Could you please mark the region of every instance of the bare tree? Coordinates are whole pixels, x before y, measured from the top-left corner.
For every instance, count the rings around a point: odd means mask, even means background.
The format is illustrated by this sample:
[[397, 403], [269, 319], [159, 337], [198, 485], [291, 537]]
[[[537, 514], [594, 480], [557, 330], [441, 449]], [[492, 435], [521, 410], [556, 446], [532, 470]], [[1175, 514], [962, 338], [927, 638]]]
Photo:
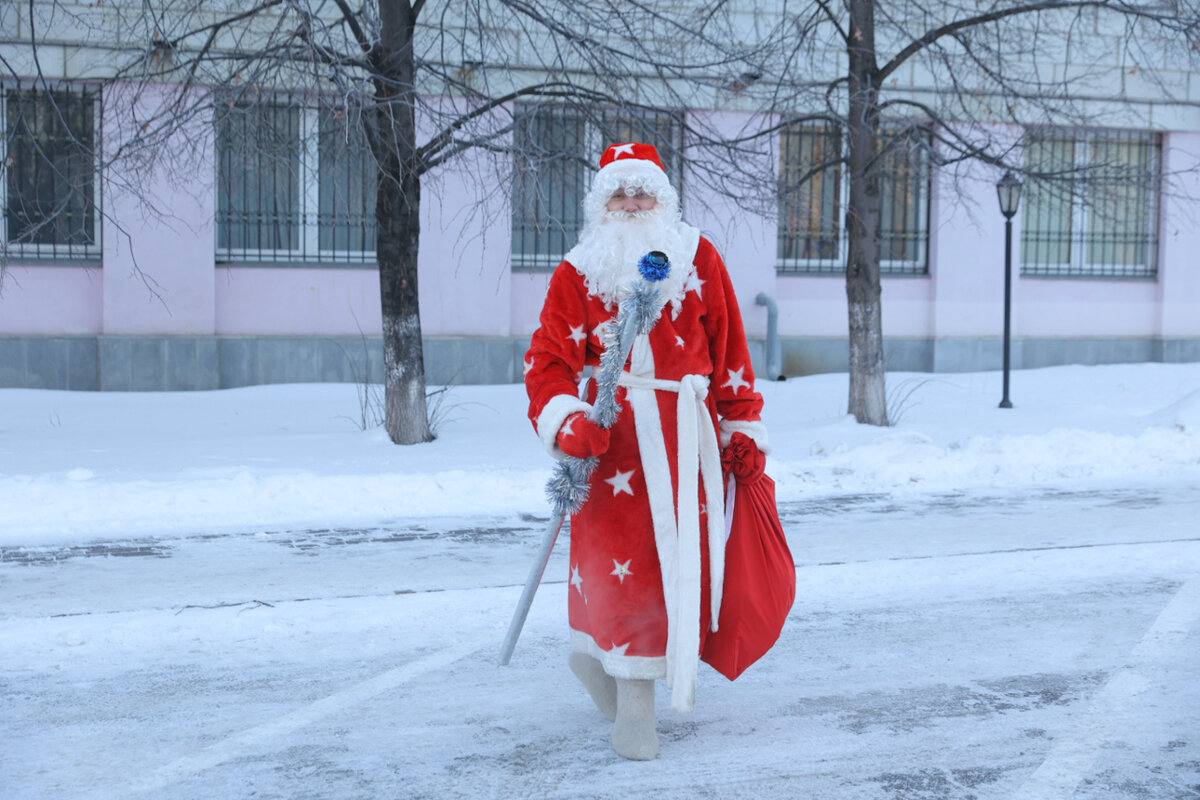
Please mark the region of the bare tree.
[[[782, 192], [798, 192], [834, 170], [847, 173], [848, 196], [842, 208], [847, 241], [845, 269], [849, 338], [849, 410], [860, 422], [888, 425], [880, 275], [884, 252], [881, 191], [890, 165], [923, 163], [938, 167], [939, 180], [955, 183], [961, 167], [981, 163], [1036, 179], [1042, 190], [1068, 194], [1090, 185], [1085, 201], [1101, 212], [1121, 213], [1111, 199], [1113, 188], [1158, 181], [1136, 168], [1095, 158], [1089, 166], [1027, 161], [1022, 155], [1028, 140], [1011, 133], [1064, 127], [1154, 127], [1153, 108], [1187, 108], [1188, 75], [1200, 49], [1200, 10], [1194, 0], [909, 0], [885, 4], [870, 0], [767, 1], [601, 4], [555, 0], [503, 0], [536, 25], [562, 35], [572, 50], [556, 62], [590, 75], [591, 84], [611, 97], [636, 97], [647, 106], [692, 109], [727, 109], [748, 112], [742, 131], [720, 130], [689, 114], [684, 124], [688, 174], [712, 191], [736, 197], [742, 206], [776, 214]], [[838, 146], [781, 186], [776, 148], [780, 132], [810, 123], [832, 131]]]
[[[644, 112], [679, 96], [649, 89], [708, 66], [707, 57], [730, 58], [705, 39], [659, 53], [638, 43], [663, 33], [679, 44], [687, 41], [688, 20], [646, 7], [591, 0], [549, 10], [523, 0], [388, 0], [351, 5], [347, 0], [262, 0], [246, 5], [179, 0], [82, 7], [46, 0], [17, 9], [31, 57], [26, 63], [4, 62], [9, 72], [45, 94], [54, 82], [44, 76], [38, 57], [47, 26], [72, 28], [77, 44], [102, 46], [104, 67], [82, 76], [106, 89], [106, 116], [118, 118], [119, 140], [87, 154], [108, 181], [120, 181], [137, 193], [149, 188], [132, 184], [165, 164], [182, 168], [177, 135], [189, 126], [214, 125], [239, 143], [218, 151], [218, 158], [256, 148], [265, 156], [278, 149], [272, 139], [291, 135], [273, 107], [315, 104], [341, 122], [345, 140], [364, 139], [374, 164], [375, 251], [379, 267], [385, 367], [385, 426], [393, 442], [405, 444], [430, 441], [418, 299], [418, 257], [423, 178], [467, 150], [480, 149], [503, 156], [510, 166], [518, 103], [567, 104], [608, 131], [645, 132], [644, 126], [614, 123], [617, 118], [636, 121]], [[541, 145], [542, 151], [524, 153], [526, 162], [566, 160], [583, 166], [584, 153]], [[267, 169], [263, 184], [287, 180], [287, 164]], [[249, 238], [269, 250], [283, 234], [272, 231]], [[199, 153], [211, 148], [211, 141], [187, 137]], [[142, 100], [163, 84], [173, 88], [148, 103]], [[271, 186], [253, 186], [251, 190], [270, 197]], [[42, 208], [46, 221], [57, 214]]]
[[[101, 152], [97, 143], [79, 135], [73, 143], [74, 162], [98, 165], [104, 180], [132, 184], [157, 165], [178, 160], [179, 152], [165, 153], [165, 144], [198, 120], [241, 137], [239, 148], [261, 145], [287, 122], [256, 110], [264, 104], [316, 104], [342, 121], [346, 140], [364, 139], [374, 162], [375, 249], [380, 277], [385, 369], [385, 426], [393, 442], [405, 444], [430, 441], [418, 299], [418, 259], [422, 178], [469, 148], [508, 152], [511, 143], [513, 103], [524, 98], [553, 99], [589, 108], [617, 101], [563, 63], [577, 32], [545, 27], [522, 11], [520, 3], [391, 1], [352, 5], [344, 0], [261, 0], [247, 5], [167, 0], [157, 3], [78, 6], [54, 2], [34, 2], [5, 11], [20, 24], [26, 50], [17, 58], [0, 58], [7, 71], [29, 89], [30, 109], [42, 110], [41, 98], [51, 99], [50, 113], [70, 135], [69, 114], [55, 104], [54, 80], [43, 72], [40, 52], [67, 28], [76, 45], [103, 47], [102, 66], [79, 76], [106, 88], [106, 120], [122, 133]], [[46, 193], [53, 203], [29, 204], [26, 224], [8, 240], [17, 244], [38, 242], [39, 231], [84, 216], [93, 169], [63, 170], [64, 159], [32, 152], [17, 165], [31, 164], [70, 190]], [[140, 100], [149, 87], [165, 84], [174, 88], [147, 108]], [[262, 181], [286, 180], [286, 164]], [[272, 231], [256, 238], [260, 245], [278, 244]], [[206, 138], [196, 141], [198, 152], [212, 146]], [[14, 110], [23, 95], [10, 95]]]
[[[1065, 193], [1086, 179], [1073, 164], [1053, 169], [1021, 160], [1022, 142], [983, 123], [1004, 123], [1036, 130], [1040, 126], [1150, 126], [1152, 104], [1186, 106], [1186, 74], [1194, 67], [1200, 42], [1200, 12], [1193, 0], [969, 0], [907, 0], [885, 4], [870, 0], [818, 1], [806, 4], [788, 3], [759, 41], [756, 53], [769, 53], [766, 59], [747, 54], [747, 69], [760, 79], [750, 90], [752, 106], [777, 114], [747, 139], [810, 120], [838, 130], [845, 152], [813, 167], [802, 181], [833, 169], [848, 172], [846, 288], [849, 314], [850, 364], [849, 410], [861, 423], [888, 424], [881, 307], [880, 184], [889, 155], [898, 149], [916, 149], [943, 171], [958, 164], [981, 162], [1046, 181], [1056, 178]], [[1122, 174], [1119, 165], [1095, 163], [1093, 177], [1117, 185], [1147, 175]]]
[[[849, 173], [849, 197], [844, 210], [849, 244], [846, 271], [850, 342], [850, 411], [860, 422], [887, 424], [881, 310], [881, 183], [886, 162], [898, 151], [912, 151], [942, 167], [977, 161], [1022, 171], [1019, 143], [975, 123], [1004, 122], [1020, 125], [1104, 124], [1097, 107], [1122, 114], [1138, 107], [1136, 91], [1110, 92], [1112, 75], [1099, 76], [1079, 65], [1113, 64], [1117, 78], [1137, 70], [1142, 81], [1161, 73], [1163, 97], [1172, 89], [1164, 64], [1189, 65], [1195, 57], [1198, 14], [1191, 0], [992, 0], [906, 0], [885, 6], [872, 0], [793, 2], [694, 0], [670, 4], [592, 0], [374, 0], [354, 6], [344, 0], [262, 0], [241, 7], [190, 0], [75, 6], [47, 0], [26, 5], [35, 80], [41, 80], [39, 18], [77, 14], [84, 41], [103, 43], [110, 71], [92, 77], [134, 93], [165, 82], [175, 88], [150, 111], [129, 112], [120, 143], [106, 151], [104, 159], [162, 159], [159, 143], [188, 123], [232, 124], [259, 100], [285, 95], [289, 102], [319, 103], [367, 143], [378, 181], [373, 199], [385, 345], [386, 427], [393, 442], [414, 443], [429, 440], [416, 279], [422, 178], [469, 149], [481, 149], [511, 160], [521, 104], [564, 103], [611, 135], [654, 134], [654, 109], [728, 109], [748, 112], [743, 131], [720, 130], [693, 114], [681, 115], [682, 138], [667, 148], [702, 185], [773, 214], [778, 198], [773, 144], [782, 130], [811, 121], [835, 130], [844, 146], [795, 179], [800, 186], [833, 169]], [[584, 162], [578, 141], [515, 154], [522, 162]], [[10, 74], [28, 77], [30, 66], [3, 60]], [[127, 100], [108, 104], [113, 111], [141, 108]], [[140, 171], [125, 169], [118, 180], [135, 180]]]

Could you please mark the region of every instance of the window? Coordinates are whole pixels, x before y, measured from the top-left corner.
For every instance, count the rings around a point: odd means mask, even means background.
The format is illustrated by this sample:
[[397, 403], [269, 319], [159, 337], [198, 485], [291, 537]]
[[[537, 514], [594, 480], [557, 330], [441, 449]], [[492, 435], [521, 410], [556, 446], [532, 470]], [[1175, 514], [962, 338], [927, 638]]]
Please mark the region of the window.
[[[817, 274], [844, 274], [848, 247], [844, 221], [848, 181], [842, 162], [844, 147], [841, 131], [830, 126], [803, 125], [784, 129], [780, 141], [778, 265], [779, 272]], [[929, 131], [897, 128], [881, 131], [881, 274], [925, 274], [927, 270], [929, 171]]]
[[25, 90], [13, 88], [2, 93], [4, 133], [0, 161], [3, 165], [3, 248], [10, 253], [39, 258], [94, 259], [99, 257], [99, 234], [95, 151], [98, 139], [96, 125], [96, 93], [88, 89]]
[[1156, 275], [1159, 213], [1160, 137], [1155, 133], [1119, 131], [1072, 131], [1034, 130], [1026, 138], [1025, 165], [1028, 174], [1021, 225], [1021, 271], [1023, 275], [1095, 277], [1152, 277]]
[[844, 240], [842, 229], [843, 178], [841, 136], [837, 129], [830, 127], [795, 127], [782, 133], [779, 204], [778, 256], [781, 264], [798, 268], [802, 265], [828, 265], [832, 268], [844, 267]]
[[514, 144], [517, 153], [512, 190], [512, 261], [515, 271], [553, 270], [577, 240], [583, 226], [582, 203], [590, 184], [601, 149], [614, 142], [641, 141], [656, 145], [675, 189], [681, 190], [682, 119], [677, 113], [649, 111], [636, 117], [613, 109], [587, 109], [558, 105], [519, 105], [515, 112]]
[[288, 103], [263, 103], [247, 106], [233, 106], [218, 120], [217, 260], [227, 262], [311, 262], [375, 263], [376, 222], [374, 217], [377, 168], [360, 127], [339, 108], [304, 108]]

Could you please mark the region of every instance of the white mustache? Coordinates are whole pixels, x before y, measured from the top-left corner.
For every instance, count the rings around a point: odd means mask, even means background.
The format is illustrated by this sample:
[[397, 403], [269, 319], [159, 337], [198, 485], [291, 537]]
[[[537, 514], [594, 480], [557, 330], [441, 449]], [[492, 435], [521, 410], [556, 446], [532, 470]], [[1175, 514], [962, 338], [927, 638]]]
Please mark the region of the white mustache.
[[653, 218], [656, 213], [656, 209], [652, 210], [640, 211], [624, 211], [626, 210], [606, 211], [603, 218], [607, 221], [611, 220], [616, 221], [641, 220], [645, 220]]

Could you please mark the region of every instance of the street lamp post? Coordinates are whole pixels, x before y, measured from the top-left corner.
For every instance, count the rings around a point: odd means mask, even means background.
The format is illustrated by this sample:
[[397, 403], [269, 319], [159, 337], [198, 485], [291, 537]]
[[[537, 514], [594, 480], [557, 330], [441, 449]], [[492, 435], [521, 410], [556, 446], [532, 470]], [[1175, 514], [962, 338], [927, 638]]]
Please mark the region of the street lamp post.
[[999, 408], [1012, 408], [1009, 392], [1011, 317], [1012, 253], [1012, 217], [1016, 214], [1020, 199], [1022, 184], [1010, 171], [1006, 171], [996, 185], [1001, 213], [1005, 218], [1005, 275], [1004, 298], [1003, 355], [1003, 397], [999, 404]]

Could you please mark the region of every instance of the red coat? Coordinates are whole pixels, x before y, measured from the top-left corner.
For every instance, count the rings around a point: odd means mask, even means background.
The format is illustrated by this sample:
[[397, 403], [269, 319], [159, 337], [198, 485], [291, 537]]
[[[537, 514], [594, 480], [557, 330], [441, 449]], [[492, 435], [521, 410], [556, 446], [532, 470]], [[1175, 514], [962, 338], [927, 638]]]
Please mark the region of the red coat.
[[[681, 303], [665, 305], [653, 329], [635, 343], [617, 398], [622, 410], [612, 430], [611, 445], [594, 472], [588, 502], [571, 520], [569, 619], [575, 648], [599, 658], [612, 676], [637, 679], [667, 677], [677, 708], [692, 708], [700, 633], [719, 610], [725, 530], [718, 444], [740, 429], [766, 447], [760, 420], [762, 398], [754, 389], [754, 376], [736, 297], [723, 261], [712, 243], [701, 237]], [[617, 313], [587, 291], [584, 278], [565, 260], [552, 277], [539, 323], [525, 360], [530, 419], [550, 450], [561, 456], [554, 442], [562, 422], [573, 412], [590, 408], [579, 396], [579, 382], [585, 366], [598, 366], [602, 348], [598, 327]], [[586, 399], [594, 399], [594, 384]]]

